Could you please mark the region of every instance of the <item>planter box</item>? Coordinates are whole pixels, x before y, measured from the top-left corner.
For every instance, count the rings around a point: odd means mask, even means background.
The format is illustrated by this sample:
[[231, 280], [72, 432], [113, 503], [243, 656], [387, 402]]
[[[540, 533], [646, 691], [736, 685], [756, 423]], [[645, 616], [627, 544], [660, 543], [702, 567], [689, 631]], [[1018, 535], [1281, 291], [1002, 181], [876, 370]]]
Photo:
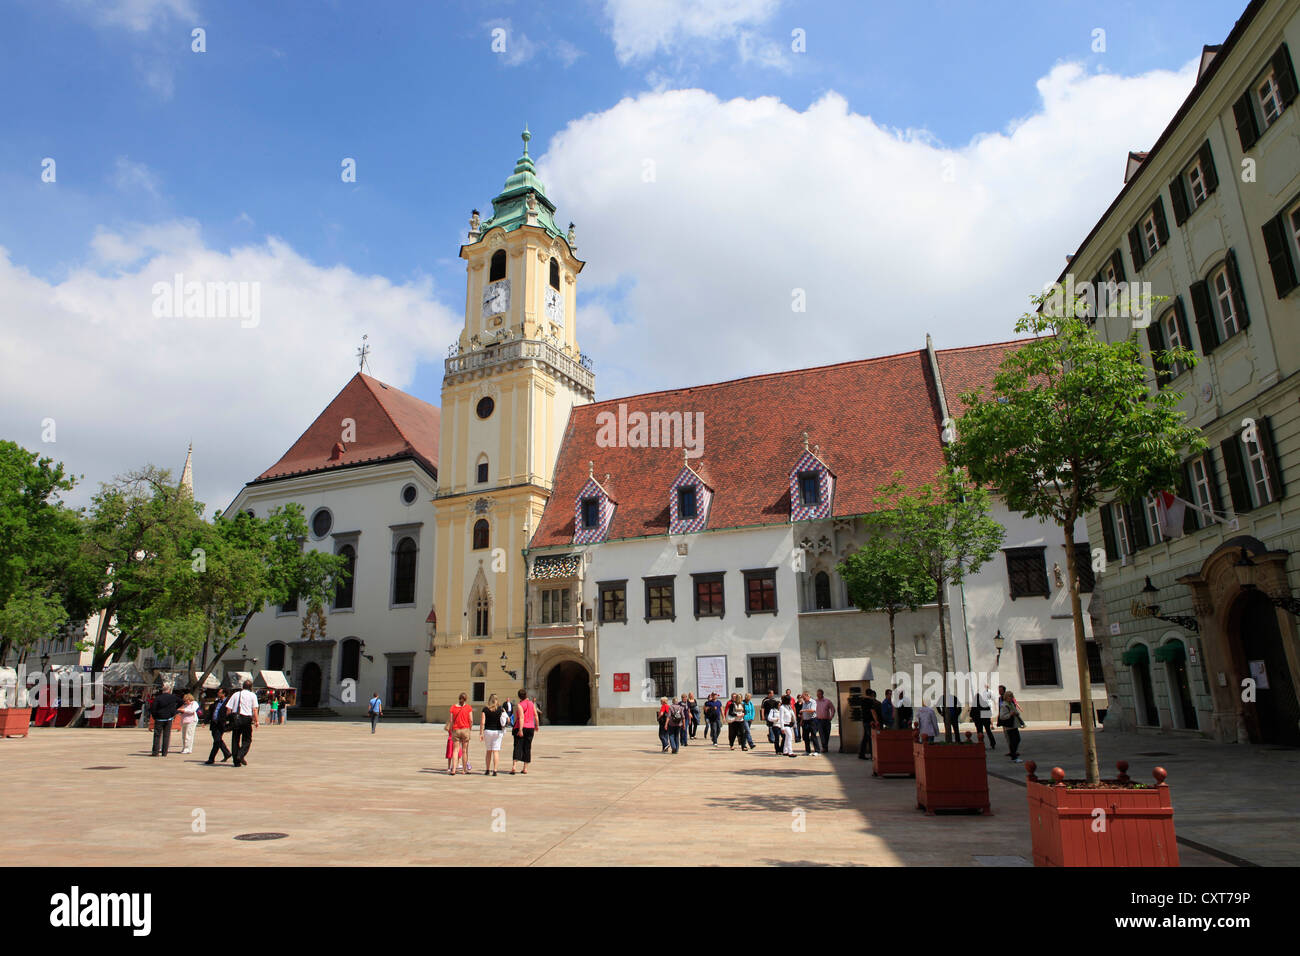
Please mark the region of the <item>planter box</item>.
[[[1118, 866], [1179, 867], [1170, 791], [1164, 768], [1154, 768], [1155, 786], [1134, 788], [1127, 774], [1128, 762], [1118, 762], [1119, 776], [1101, 788], [1089, 789], [1067, 786], [1062, 768], [1052, 769], [1052, 784], [1040, 782], [1034, 772], [1037, 766], [1033, 761], [1026, 762], [1028, 799], [1034, 864], [1038, 866]], [[1105, 815], [1094, 814], [1099, 808]]]
[[915, 776], [913, 752], [913, 744], [917, 736], [913, 730], [884, 730], [873, 726], [871, 730], [872, 756], [872, 776], [894, 775]]
[[928, 815], [933, 815], [936, 810], [977, 810], [983, 814], [991, 814], [986, 763], [985, 743], [982, 738], [973, 742], [968, 731], [966, 743], [932, 744], [918, 740], [913, 745], [918, 809], [925, 809]]
[[24, 737], [28, 736], [32, 710], [28, 708], [1, 708], [0, 713], [0, 738], [9, 737]]

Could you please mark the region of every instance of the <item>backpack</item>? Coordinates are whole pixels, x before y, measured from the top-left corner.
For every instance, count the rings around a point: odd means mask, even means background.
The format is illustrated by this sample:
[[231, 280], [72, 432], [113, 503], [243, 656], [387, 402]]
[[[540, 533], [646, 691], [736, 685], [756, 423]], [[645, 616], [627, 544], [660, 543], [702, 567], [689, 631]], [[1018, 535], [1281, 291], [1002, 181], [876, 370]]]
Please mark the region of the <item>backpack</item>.
[[668, 722], [668, 726], [673, 727], [680, 727], [683, 723], [683, 710], [682, 705], [674, 703], [669, 707]]

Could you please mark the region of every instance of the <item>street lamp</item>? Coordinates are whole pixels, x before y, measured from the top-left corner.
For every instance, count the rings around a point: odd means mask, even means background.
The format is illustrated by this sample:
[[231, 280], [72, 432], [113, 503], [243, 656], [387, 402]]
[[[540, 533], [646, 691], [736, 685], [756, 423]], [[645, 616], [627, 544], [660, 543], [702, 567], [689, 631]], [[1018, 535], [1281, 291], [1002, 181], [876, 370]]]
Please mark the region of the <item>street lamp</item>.
[[995, 667], [1000, 664], [1000, 656], [1006, 640], [1003, 638], [999, 629], [995, 635], [993, 642], [997, 652], [995, 663]]
[[513, 670], [509, 670], [507, 667], [508, 660], [506, 652], [503, 651], [500, 660], [500, 666], [503, 672], [507, 674], [512, 680], [518, 680], [517, 672]]
[[1243, 590], [1259, 593], [1275, 606], [1286, 610], [1293, 615], [1300, 616], [1300, 602], [1288, 595], [1280, 597], [1271, 595], [1259, 588], [1256, 581], [1258, 566], [1250, 557], [1248, 551], [1243, 546], [1240, 558], [1234, 563], [1233, 567], [1238, 583]]
[[1148, 617], [1177, 625], [1193, 633], [1199, 632], [1199, 623], [1195, 617], [1191, 617], [1179, 615], [1163, 615], [1159, 613], [1160, 607], [1157, 598], [1159, 589], [1152, 584], [1150, 577], [1146, 576], [1145, 585], [1141, 592], [1141, 604], [1134, 603], [1132, 612], [1135, 617]]

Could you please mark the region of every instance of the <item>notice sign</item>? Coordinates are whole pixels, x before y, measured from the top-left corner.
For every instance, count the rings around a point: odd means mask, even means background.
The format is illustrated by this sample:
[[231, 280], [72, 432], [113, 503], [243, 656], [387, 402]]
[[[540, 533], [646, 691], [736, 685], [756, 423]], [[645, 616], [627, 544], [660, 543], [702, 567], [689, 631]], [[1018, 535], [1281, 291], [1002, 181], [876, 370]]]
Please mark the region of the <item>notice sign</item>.
[[711, 693], [715, 693], [722, 697], [728, 696], [727, 679], [727, 662], [725, 656], [709, 656], [707, 657], [697, 657], [697, 697], [704, 698]]
[[615, 673], [613, 676], [613, 688], [614, 692], [630, 692], [630, 673]]
[[119, 705], [104, 705], [103, 712], [102, 727], [115, 727], [118, 721]]
[[1265, 663], [1263, 660], [1253, 660], [1248, 662], [1249, 669], [1251, 676], [1254, 680], [1256, 689], [1270, 689]]

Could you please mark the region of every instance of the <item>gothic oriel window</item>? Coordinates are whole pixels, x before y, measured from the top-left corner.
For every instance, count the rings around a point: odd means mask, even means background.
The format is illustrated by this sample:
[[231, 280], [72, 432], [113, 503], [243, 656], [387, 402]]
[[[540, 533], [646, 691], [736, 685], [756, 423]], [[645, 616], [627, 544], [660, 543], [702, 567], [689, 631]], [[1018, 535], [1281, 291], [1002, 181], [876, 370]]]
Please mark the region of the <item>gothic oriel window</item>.
[[491, 259], [489, 278], [489, 282], [497, 281], [506, 278], [506, 273], [507, 255], [505, 250], [497, 250], [493, 255]]
[[818, 571], [814, 578], [815, 606], [816, 610], [828, 609], [832, 608], [830, 581], [829, 575], [824, 571]]
[[489, 637], [489, 605], [486, 593], [480, 592], [475, 601], [474, 626], [473, 636], [478, 637]]

